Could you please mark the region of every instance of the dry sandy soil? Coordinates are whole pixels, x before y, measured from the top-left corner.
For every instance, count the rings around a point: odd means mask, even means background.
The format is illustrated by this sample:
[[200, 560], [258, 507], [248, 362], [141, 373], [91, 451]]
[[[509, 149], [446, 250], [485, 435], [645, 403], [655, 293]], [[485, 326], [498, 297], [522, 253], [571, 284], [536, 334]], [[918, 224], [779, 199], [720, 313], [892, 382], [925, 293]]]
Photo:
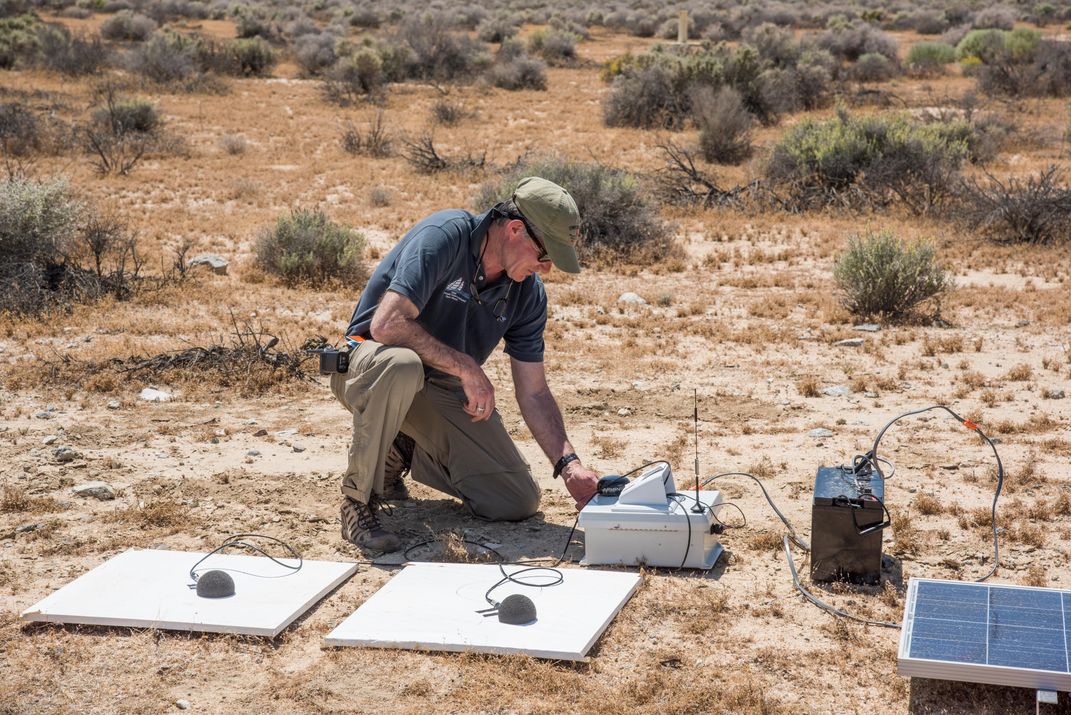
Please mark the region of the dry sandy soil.
[[[255, 232], [292, 207], [318, 207], [369, 237], [372, 264], [414, 221], [439, 206], [469, 206], [486, 174], [421, 177], [402, 160], [352, 157], [339, 146], [343, 124], [367, 125], [377, 108], [339, 109], [323, 102], [318, 85], [283, 65], [274, 79], [233, 81], [226, 95], [152, 93], [171, 131], [186, 140], [189, 156], [150, 158], [127, 177], [97, 177], [84, 156], [43, 159], [37, 173], [65, 175], [87, 198], [111, 207], [137, 230], [154, 262], [165, 262], [183, 238], [231, 260], [230, 275], [193, 274], [183, 283], [124, 302], [98, 302], [46, 320], [0, 319], [0, 481], [0, 712], [168, 712], [184, 699], [195, 712], [1025, 712], [1034, 710], [1032, 691], [903, 678], [896, 673], [897, 631], [838, 620], [808, 604], [794, 591], [780, 546], [781, 526], [749, 480], [720, 482], [748, 520], [722, 537], [727, 553], [710, 573], [642, 569], [643, 584], [582, 665], [505, 657], [325, 648], [324, 635], [387, 581], [395, 570], [362, 562], [357, 574], [274, 640], [152, 631], [23, 624], [17, 614], [70, 580], [130, 547], [206, 550], [235, 532], [260, 531], [288, 540], [308, 558], [356, 561], [366, 557], [338, 538], [338, 485], [348, 443], [348, 418], [320, 379], [282, 384], [257, 394], [189, 373], [82, 380], [84, 363], [231, 341], [233, 320], [279, 336], [290, 349], [317, 333], [335, 339], [348, 318], [358, 291], [287, 290], [259, 276], [248, 266]], [[551, 278], [547, 365], [572, 439], [587, 464], [617, 474], [655, 458], [670, 459], [681, 484], [692, 478], [692, 393], [699, 392], [701, 473], [744, 470], [762, 477], [778, 505], [807, 537], [814, 472], [866, 450], [883, 423], [904, 411], [944, 402], [977, 421], [997, 440], [1008, 474], [999, 508], [1002, 562], [993, 582], [1071, 588], [1070, 399], [1051, 399], [1071, 389], [1071, 299], [1068, 249], [994, 247], [943, 225], [891, 214], [754, 214], [669, 211], [686, 258], [677, 267], [616, 267]], [[995, 484], [995, 465], [986, 446], [948, 417], [932, 413], [899, 422], [881, 446], [898, 468], [886, 491], [895, 526], [885, 534], [886, 567], [881, 587], [811, 586], [831, 603], [868, 618], [899, 621], [908, 577], [977, 578], [992, 566], [988, 508]], [[475, 86], [450, 91], [472, 114], [458, 126], [436, 128], [436, 144], [447, 154], [484, 151], [500, 166], [527, 152], [551, 151], [644, 173], [662, 166], [656, 133], [602, 127], [600, 102], [606, 90], [592, 64], [549, 71], [549, 92], [511, 92]], [[879, 333], [857, 332], [835, 297], [831, 265], [851, 233], [865, 227], [935, 239], [959, 286], [941, 306], [942, 324], [883, 325]], [[576, 512], [528, 433], [510, 396], [508, 364], [500, 354], [488, 363], [505, 419], [545, 489], [542, 513], [521, 524], [485, 524], [465, 516], [456, 503], [420, 487], [386, 519], [407, 542], [464, 538], [498, 543], [511, 560], [559, 555]], [[1002, 175], [1068, 159], [1066, 145], [1035, 139], [1066, 125], [1064, 107], [1058, 101], [1033, 103], [1016, 117], [1022, 136], [990, 168]], [[89, 86], [35, 73], [6, 72], [0, 78], [5, 94], [47, 91], [68, 116], [84, 116], [90, 105]], [[434, 88], [393, 86], [383, 109], [391, 132], [414, 134], [429, 125]], [[929, 106], [967, 90], [971, 81], [952, 76], [940, 81], [895, 80], [891, 89], [915, 106]], [[641, 40], [596, 36], [580, 52], [594, 62], [646, 44]], [[117, 489], [113, 502], [79, 498], [70, 489], [97, 478]], [[150, 385], [176, 393], [170, 404], [140, 402], [137, 392]], [[247, 139], [246, 151], [231, 156], [219, 144], [230, 133]], [[793, 117], [758, 134], [759, 145], [769, 148]], [[754, 165], [722, 171], [727, 184], [756, 173]], [[58, 464], [52, 450], [66, 445], [80, 455]], [[646, 298], [646, 306], [618, 303], [626, 290]], [[372, 206], [370, 192], [385, 188], [389, 205]], [[865, 339], [861, 348], [833, 345], [849, 336]], [[850, 389], [837, 397], [820, 392], [840, 384]], [[808, 437], [814, 428], [828, 428], [832, 437]]]

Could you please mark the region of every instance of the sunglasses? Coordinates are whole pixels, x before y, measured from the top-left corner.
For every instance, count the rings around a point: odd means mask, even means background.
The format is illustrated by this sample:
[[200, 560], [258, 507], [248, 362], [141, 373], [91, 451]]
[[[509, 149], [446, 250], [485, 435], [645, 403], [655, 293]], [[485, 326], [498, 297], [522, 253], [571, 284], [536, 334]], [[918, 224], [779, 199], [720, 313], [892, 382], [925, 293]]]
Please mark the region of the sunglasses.
[[542, 262], [550, 262], [549, 254], [544, 244], [537, 236], [534, 230], [525, 217], [519, 214], [515, 217], [522, 222], [529, 237], [537, 247], [538, 251], [537, 261]]
[[[514, 282], [510, 281], [505, 295], [497, 300], [491, 307], [492, 316], [501, 323], [506, 321], [506, 311], [513, 283]], [[489, 305], [481, 297], [477, 288], [475, 279], [470, 284], [472, 299], [477, 305], [485, 306]]]

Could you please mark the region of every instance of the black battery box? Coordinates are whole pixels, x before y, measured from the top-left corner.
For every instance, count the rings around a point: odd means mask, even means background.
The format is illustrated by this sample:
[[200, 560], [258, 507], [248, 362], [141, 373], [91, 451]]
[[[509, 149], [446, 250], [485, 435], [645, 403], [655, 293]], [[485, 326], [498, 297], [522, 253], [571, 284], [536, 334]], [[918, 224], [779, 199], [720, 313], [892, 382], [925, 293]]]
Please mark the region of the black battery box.
[[883, 529], [889, 524], [882, 518], [887, 512], [884, 507], [884, 482], [877, 473], [869, 470], [857, 474], [849, 467], [822, 467], [818, 468], [815, 483], [812, 510], [811, 549], [811, 576], [814, 581], [844, 580], [856, 583], [875, 584], [880, 580]]

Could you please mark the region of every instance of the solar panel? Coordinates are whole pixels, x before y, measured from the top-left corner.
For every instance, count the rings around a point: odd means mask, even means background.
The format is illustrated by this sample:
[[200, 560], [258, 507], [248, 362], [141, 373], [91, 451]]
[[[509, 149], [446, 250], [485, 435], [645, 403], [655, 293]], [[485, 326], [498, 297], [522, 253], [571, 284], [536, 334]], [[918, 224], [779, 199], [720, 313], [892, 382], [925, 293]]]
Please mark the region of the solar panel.
[[932, 579], [910, 579], [898, 655], [898, 670], [901, 675], [1054, 690], [1071, 691], [1071, 591], [1006, 585], [994, 585]]

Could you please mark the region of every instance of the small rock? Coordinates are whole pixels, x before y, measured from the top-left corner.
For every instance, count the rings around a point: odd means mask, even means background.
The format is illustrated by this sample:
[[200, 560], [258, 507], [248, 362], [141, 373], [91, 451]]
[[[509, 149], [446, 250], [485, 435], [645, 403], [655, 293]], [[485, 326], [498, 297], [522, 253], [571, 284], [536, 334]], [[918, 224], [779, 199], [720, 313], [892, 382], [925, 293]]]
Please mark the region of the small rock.
[[214, 436], [208, 441], [212, 444], [217, 444], [221, 443], [219, 438]]
[[142, 390], [139, 394], [139, 398], [146, 401], [159, 402], [168, 402], [172, 400], [173, 394], [153, 388], [147, 387]]
[[617, 414], [620, 416], [628, 416], [631, 414], [631, 410], [627, 408], [623, 407], [618, 410]]
[[833, 345], [836, 347], [861, 347], [865, 342], [865, 338], [851, 338], [837, 341]]
[[51, 412], [45, 411], [35, 413], [35, 418], [42, 419], [50, 419], [54, 416]]
[[832, 437], [834, 433], [830, 430], [825, 428], [817, 428], [809, 431], [808, 436], [812, 438], [825, 438]]
[[1015, 325], [1015, 327], [1019, 328], [1026, 327], [1030, 325], [1030, 321], [1026, 320], [1019, 320]]
[[266, 429], [260, 429], [253, 433], [253, 436], [258, 437], [262, 437], [267, 435], [268, 433]]
[[183, 699], [175, 700], [175, 705], [178, 709], [183, 710], [187, 710], [191, 708], [191, 703], [187, 700]]
[[852, 391], [850, 387], [846, 385], [837, 385], [822, 389], [822, 394], [829, 396], [845, 396], [851, 394]]
[[292, 445], [292, 448], [293, 452], [298, 453], [304, 452], [306, 448], [302, 446], [298, 445]]
[[246, 456], [251, 457], [256, 457], [261, 456], [261, 452], [257, 450], [250, 450], [246, 452]]
[[69, 463], [81, 457], [81, 454], [72, 448], [64, 446], [65, 447], [59, 447], [53, 450], [53, 457], [60, 463]]
[[881, 330], [881, 326], [878, 324], [868, 323], [853, 326], [853, 330], [865, 332], [877, 332]]
[[246, 425], [255, 425], [257, 424], [257, 420], [252, 418], [247, 420], [243, 423]]
[[298, 429], [294, 428], [284, 429], [273, 434], [278, 437], [288, 437], [293, 436], [298, 434]]
[[100, 500], [113, 500], [115, 496], [114, 488], [102, 481], [91, 481], [74, 487], [72, 491], [75, 495], [85, 497], [91, 497]]
[[54, 435], [50, 435], [45, 437], [41, 442], [45, 445], [50, 445], [54, 443], [58, 440], [58, 436]]
[[120, 401], [116, 400], [111, 400], [106, 404], [107, 409], [112, 410], [116, 410], [120, 409], [121, 405]]
[[633, 389], [639, 391], [645, 391], [648, 387], [646, 383], [642, 381], [635, 381], [631, 384]]
[[17, 534], [24, 533], [28, 533], [36, 530], [42, 527], [42, 524], [38, 523], [31, 523], [18, 526], [13, 533]]
[[872, 391], [868, 391], [864, 393], [864, 397], [873, 399], [879, 397], [878, 393]]
[[214, 273], [220, 275], [226, 275], [229, 263], [225, 258], [216, 254], [202, 254], [192, 257], [188, 264], [188, 268], [194, 268], [200, 266], [206, 266]]
[[1055, 390], [1049, 390], [1046, 394], [1049, 399], [1065, 399], [1065, 391], [1062, 389], [1057, 389]]
[[630, 292], [626, 292], [619, 297], [618, 302], [637, 304], [642, 305], [647, 303], [647, 301], [637, 294]]

